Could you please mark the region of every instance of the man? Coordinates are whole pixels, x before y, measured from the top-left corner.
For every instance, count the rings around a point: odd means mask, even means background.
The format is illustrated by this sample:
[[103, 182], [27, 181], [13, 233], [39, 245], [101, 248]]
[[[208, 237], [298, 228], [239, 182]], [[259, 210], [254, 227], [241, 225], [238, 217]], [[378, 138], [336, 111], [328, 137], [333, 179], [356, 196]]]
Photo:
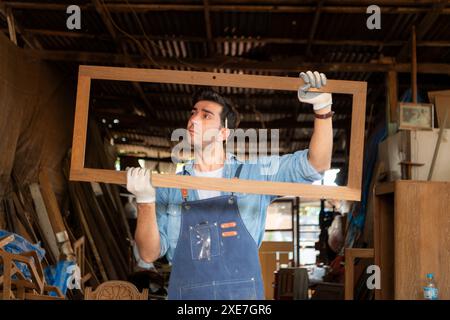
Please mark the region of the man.
[[[165, 255], [173, 265], [169, 283], [169, 299], [265, 299], [258, 256], [258, 250], [264, 235], [267, 206], [276, 196], [245, 194], [235, 194], [216, 191], [158, 188], [156, 194], [150, 183], [150, 173], [147, 169], [133, 168], [127, 171], [127, 189], [137, 197], [138, 217], [135, 239], [141, 257], [144, 261], [151, 262]], [[306, 92], [309, 87], [318, 88], [326, 85], [326, 78], [324, 74], [309, 71], [300, 75], [307, 84], [298, 90], [299, 101], [312, 104], [315, 116], [313, 134], [308, 149], [285, 155], [265, 157], [256, 163], [240, 162], [234, 155], [225, 153], [223, 144], [230, 134], [230, 129], [237, 128], [238, 116], [229, 101], [213, 91], [203, 91], [194, 96], [192, 113], [187, 125], [190, 141], [194, 146], [195, 160], [185, 164], [182, 174], [205, 177], [241, 178], [254, 180], [309, 183], [322, 178], [324, 170], [330, 169], [333, 138], [332, 127], [331, 94]], [[261, 167], [277, 160], [278, 170], [272, 174], [262, 174]], [[205, 135], [215, 129], [216, 135]]]

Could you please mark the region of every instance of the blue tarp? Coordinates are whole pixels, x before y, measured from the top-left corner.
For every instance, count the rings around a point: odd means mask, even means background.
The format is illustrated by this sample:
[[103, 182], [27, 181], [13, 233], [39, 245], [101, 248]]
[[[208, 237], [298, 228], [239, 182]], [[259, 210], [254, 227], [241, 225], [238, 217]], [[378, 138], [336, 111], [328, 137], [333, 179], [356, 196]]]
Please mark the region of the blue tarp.
[[[65, 296], [66, 293], [68, 280], [72, 277], [74, 270], [73, 266], [77, 265], [74, 261], [61, 260], [56, 265], [45, 268], [44, 273], [46, 284], [58, 287]], [[39, 244], [32, 244], [21, 236], [4, 230], [0, 230], [0, 238], [5, 237], [10, 235], [14, 235], [14, 241], [13, 241], [2, 248], [7, 252], [14, 254], [19, 254], [31, 251], [35, 251], [41, 262], [45, 255], [45, 251]], [[27, 279], [31, 279], [31, 275], [30, 272], [25, 264], [18, 262], [16, 264], [19, 269]], [[0, 264], [0, 274], [3, 274], [3, 269]], [[54, 297], [56, 294], [51, 293]]]

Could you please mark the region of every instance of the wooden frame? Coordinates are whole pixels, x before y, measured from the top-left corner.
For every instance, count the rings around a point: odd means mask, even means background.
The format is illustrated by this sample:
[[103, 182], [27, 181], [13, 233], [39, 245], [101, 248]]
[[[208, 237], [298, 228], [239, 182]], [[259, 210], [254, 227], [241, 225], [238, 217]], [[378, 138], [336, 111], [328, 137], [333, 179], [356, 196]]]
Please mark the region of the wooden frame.
[[[70, 180], [77, 181], [88, 181], [119, 184], [126, 185], [126, 172], [101, 169], [85, 168], [85, 147], [87, 132], [89, 102], [91, 79], [184, 84], [210, 86], [222, 86], [292, 91], [297, 92], [298, 88], [305, 83], [301, 78], [218, 73], [129, 68], [93, 66], [86, 66], [80, 65], [79, 70], [76, 107], [70, 175]], [[361, 194], [362, 169], [364, 136], [367, 83], [355, 81], [329, 80], [326, 87], [321, 89], [311, 89], [311, 91], [347, 94], [352, 95], [352, 108], [351, 131], [348, 178], [348, 186], [326, 186], [297, 183], [273, 182], [219, 178], [210, 178], [183, 176], [172, 174], [151, 174], [152, 186], [159, 187], [213, 190], [228, 192], [234, 192], [273, 195], [275, 189], [278, 196], [286, 195], [313, 198], [338, 199], [359, 201]]]
[[[417, 103], [400, 102], [399, 105], [399, 115], [398, 119], [399, 129], [406, 130], [432, 130], [434, 126], [434, 108], [433, 104]], [[430, 112], [430, 121], [429, 126], [413, 125], [409, 124], [406, 122], [404, 122], [404, 109], [406, 108], [428, 108]]]
[[345, 300], [354, 300], [354, 266], [356, 258], [374, 258], [375, 254], [373, 248], [344, 248], [345, 264], [345, 286], [344, 284], [345, 290]]

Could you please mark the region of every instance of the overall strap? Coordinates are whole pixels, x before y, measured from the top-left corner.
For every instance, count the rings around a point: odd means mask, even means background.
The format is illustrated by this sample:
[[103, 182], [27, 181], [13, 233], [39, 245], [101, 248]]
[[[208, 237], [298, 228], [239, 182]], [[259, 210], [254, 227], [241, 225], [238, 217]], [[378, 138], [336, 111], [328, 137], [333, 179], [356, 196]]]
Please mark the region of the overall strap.
[[[188, 190], [184, 188], [181, 188], [183, 189], [179, 189], [181, 190], [182, 198], [184, 202], [187, 202], [188, 194]], [[190, 175], [190, 173], [185, 169], [185, 165], [183, 165], [182, 175]]]
[[243, 166], [243, 164], [239, 164], [239, 165], [235, 173], [234, 179], [235, 178], [239, 178], [240, 176], [241, 171]]
[[[243, 164], [239, 164], [238, 168], [236, 170], [234, 177], [234, 179], [238, 179], [240, 176], [241, 171], [243, 166]], [[231, 196], [233, 197], [234, 196], [234, 192], [231, 192]]]

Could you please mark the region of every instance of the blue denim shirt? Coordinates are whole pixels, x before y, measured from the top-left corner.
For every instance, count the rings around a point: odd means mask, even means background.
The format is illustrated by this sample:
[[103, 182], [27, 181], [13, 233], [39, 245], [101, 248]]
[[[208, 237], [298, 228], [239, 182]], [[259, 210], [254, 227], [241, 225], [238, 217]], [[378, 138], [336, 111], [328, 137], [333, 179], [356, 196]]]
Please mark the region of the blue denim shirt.
[[[294, 153], [281, 156], [274, 156], [260, 157], [255, 161], [240, 161], [233, 154], [228, 153], [224, 165], [223, 178], [233, 178], [239, 164], [243, 164], [240, 175], [241, 179], [281, 182], [312, 183], [323, 178], [323, 174], [317, 172], [307, 160], [308, 148]], [[181, 224], [181, 209], [182, 197], [180, 189], [168, 188], [156, 188], [156, 206], [157, 222], [160, 234], [160, 257], [167, 254], [167, 258], [171, 263], [179, 236]], [[272, 195], [265, 195], [236, 193], [239, 211], [245, 225], [259, 247], [263, 239], [265, 228], [267, 206], [278, 196]], [[188, 201], [199, 200], [197, 190], [188, 190]], [[185, 171], [194, 177], [193, 160], [185, 164]], [[271, 167], [277, 169], [271, 174], [267, 174]], [[228, 192], [221, 192], [221, 195], [232, 194]]]

